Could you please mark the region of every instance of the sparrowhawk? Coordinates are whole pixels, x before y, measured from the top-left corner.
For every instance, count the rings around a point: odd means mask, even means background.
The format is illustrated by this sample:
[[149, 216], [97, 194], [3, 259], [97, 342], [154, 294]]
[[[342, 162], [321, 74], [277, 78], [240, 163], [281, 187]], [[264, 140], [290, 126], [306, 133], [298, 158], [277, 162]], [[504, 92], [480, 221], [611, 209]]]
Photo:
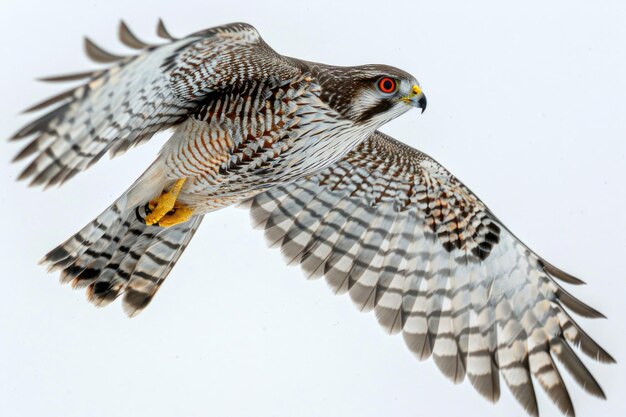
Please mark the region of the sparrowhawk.
[[105, 154], [117, 155], [170, 127], [174, 133], [141, 177], [93, 221], [44, 257], [42, 262], [76, 288], [87, 288], [88, 300], [102, 307], [121, 296], [124, 310], [132, 317], [148, 305], [195, 233], [206, 213], [235, 204], [249, 206], [255, 227], [263, 228], [271, 245], [280, 247], [289, 263], [299, 264], [309, 277], [325, 277], [334, 293], [348, 293], [361, 311], [373, 310], [380, 325], [390, 334], [401, 333], [409, 349], [421, 360], [431, 356], [443, 373], [457, 383], [466, 377], [482, 396], [496, 402], [500, 393], [500, 373], [518, 401], [532, 415], [538, 415], [533, 379], [566, 415], [574, 415], [572, 403], [553, 359], [557, 358], [587, 392], [604, 398], [604, 393], [571, 346], [605, 363], [614, 361], [570, 316], [570, 311], [588, 318], [603, 315], [572, 296], [561, 285], [583, 282], [548, 263], [515, 237], [468, 188], [430, 157], [377, 131], [380, 126], [415, 107], [425, 110], [427, 101], [416, 78], [401, 70], [383, 65], [339, 67], [282, 56], [269, 47], [250, 24], [237, 23], [204, 30], [180, 39], [171, 36], [160, 21], [157, 33], [168, 42], [155, 47], [140, 40], [122, 22], [119, 35], [124, 44], [139, 51], [135, 56], [116, 56], [86, 40], [86, 52], [96, 62], [111, 64], [104, 70], [47, 78], [49, 82], [84, 80], [83, 84], [28, 109], [47, 112], [15, 134], [13, 140], [31, 139], [15, 159], [33, 158], [19, 177], [44, 187], [61, 184], [98, 161]]

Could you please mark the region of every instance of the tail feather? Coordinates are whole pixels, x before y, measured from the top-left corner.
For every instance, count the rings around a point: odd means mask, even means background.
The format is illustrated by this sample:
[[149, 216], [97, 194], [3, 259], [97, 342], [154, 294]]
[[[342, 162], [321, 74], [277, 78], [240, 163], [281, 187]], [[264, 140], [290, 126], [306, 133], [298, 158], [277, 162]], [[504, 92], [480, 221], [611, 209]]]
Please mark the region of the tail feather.
[[[44, 256], [40, 263], [47, 264], [50, 272], [70, 267], [79, 256], [85, 254], [84, 260], [92, 256], [90, 249], [95, 249], [111, 241], [113, 237], [105, 232], [116, 230], [123, 217], [126, 210], [126, 197], [121, 197], [97, 217], [77, 233]], [[104, 239], [100, 239], [106, 234], [108, 236]]]
[[123, 307], [128, 316], [135, 316], [147, 306], [185, 249], [201, 222], [203, 216], [194, 216], [189, 221], [167, 228], [145, 225], [141, 217], [146, 214], [136, 207], [127, 208], [127, 197], [122, 197], [76, 234], [48, 253], [42, 260], [42, 264], [47, 264], [50, 271], [61, 270], [61, 282], [71, 283], [74, 288], [87, 288], [87, 299], [97, 306], [105, 306], [123, 294]]
[[128, 282], [123, 301], [123, 308], [130, 317], [134, 316], [146, 307], [184, 251], [201, 222], [203, 216], [198, 216], [187, 222], [162, 230], [151, 239], [150, 243], [137, 262]]

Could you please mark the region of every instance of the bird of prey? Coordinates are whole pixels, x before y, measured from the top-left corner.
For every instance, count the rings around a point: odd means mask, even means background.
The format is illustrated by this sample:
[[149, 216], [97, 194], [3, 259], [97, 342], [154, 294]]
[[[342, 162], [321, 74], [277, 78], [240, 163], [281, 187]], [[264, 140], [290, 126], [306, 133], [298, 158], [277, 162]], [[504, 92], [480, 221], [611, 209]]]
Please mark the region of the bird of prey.
[[135, 56], [116, 56], [86, 40], [86, 51], [93, 60], [111, 65], [98, 71], [46, 78], [50, 81], [85, 80], [83, 84], [28, 109], [46, 113], [16, 133], [13, 140], [31, 139], [15, 159], [34, 158], [19, 177], [44, 186], [60, 184], [96, 163], [106, 153], [116, 156], [170, 127], [174, 133], [142, 176], [98, 217], [43, 258], [42, 262], [76, 288], [87, 288], [88, 299], [101, 307], [121, 296], [124, 309], [131, 317], [147, 306], [190, 241], [206, 213], [238, 203], [249, 206], [255, 227], [263, 228], [270, 244], [281, 248], [288, 262], [299, 264], [309, 277], [324, 277], [335, 293], [348, 293], [361, 311], [373, 310], [380, 325], [390, 334], [401, 333], [409, 349], [421, 360], [432, 356], [439, 369], [457, 384], [466, 376], [478, 392], [493, 402], [500, 396], [500, 376], [529, 415], [538, 415], [534, 385], [539, 385], [565, 415], [574, 415], [573, 406], [554, 359], [558, 359], [587, 392], [604, 398], [603, 391], [572, 347], [597, 360], [611, 363], [614, 359], [580, 328], [569, 313], [601, 318], [602, 314], [572, 296], [562, 285], [583, 282], [548, 263], [515, 237], [468, 188], [430, 157], [377, 131], [378, 127], [414, 107], [425, 109], [427, 101], [416, 79], [404, 71], [381, 65], [338, 67], [282, 56], [269, 47], [251, 25], [239, 23], [207, 29], [176, 40], [159, 21], [158, 34], [169, 42], [156, 47], [137, 38], [122, 21], [119, 35], [124, 44], [139, 51]]

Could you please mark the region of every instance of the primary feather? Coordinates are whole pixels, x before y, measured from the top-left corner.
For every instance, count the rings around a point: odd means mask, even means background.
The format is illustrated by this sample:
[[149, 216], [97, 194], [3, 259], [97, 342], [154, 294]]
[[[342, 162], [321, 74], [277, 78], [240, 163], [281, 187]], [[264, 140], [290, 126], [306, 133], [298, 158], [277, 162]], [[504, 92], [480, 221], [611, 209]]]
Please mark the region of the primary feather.
[[[97, 162], [105, 154], [118, 155], [165, 129], [174, 127], [174, 133], [147, 171], [102, 214], [42, 259], [51, 270], [60, 270], [62, 281], [87, 290], [89, 300], [101, 307], [122, 296], [125, 311], [133, 317], [148, 305], [194, 235], [206, 213], [237, 203], [248, 203], [255, 227], [264, 228], [269, 245], [280, 247], [288, 263], [298, 263], [310, 278], [325, 277], [335, 294], [347, 292], [361, 311], [374, 311], [379, 323], [389, 335], [401, 333], [408, 348], [420, 359], [432, 357], [440, 370], [457, 384], [465, 378], [486, 398], [496, 402], [500, 395], [500, 375], [520, 404], [532, 415], [538, 415], [534, 386], [538, 384], [566, 416], [574, 413], [570, 398], [553, 358], [557, 358], [586, 391], [604, 398], [602, 389], [571, 347], [575, 346], [594, 359], [609, 363], [614, 360], [570, 318], [569, 310], [586, 317], [601, 317], [600, 313], [568, 294], [559, 281], [579, 285], [580, 280], [549, 264], [519, 241], [470, 190], [428, 156], [376, 131], [378, 127], [408, 110], [407, 104], [426, 106], [424, 97], [418, 102], [414, 95], [390, 98], [373, 88], [382, 73], [399, 81], [398, 90], [420, 91], [414, 78], [402, 71], [385, 66], [336, 67], [284, 57], [268, 46], [251, 25], [237, 23], [204, 30], [179, 39], [172, 36], [160, 20], [156, 33], [168, 43], [156, 46], [140, 40], [123, 21], [118, 29], [121, 42], [138, 53], [127, 57], [107, 52], [86, 38], [85, 49], [90, 59], [109, 66], [104, 69], [43, 79], [50, 82], [83, 81], [82, 85], [28, 108], [27, 112], [46, 111], [11, 138], [29, 141], [14, 159], [32, 159], [18, 178], [46, 187], [62, 183]], [[144, 224], [148, 202], [181, 178], [186, 181], [176, 201], [194, 210], [188, 221], [166, 228]]]
[[567, 308], [585, 317], [603, 317], [600, 313], [565, 292], [558, 280], [577, 284], [581, 281], [555, 268], [529, 249], [505, 228], [473, 193], [430, 157], [378, 132], [352, 150], [345, 158], [316, 174], [287, 185], [276, 187], [254, 197], [249, 203], [254, 226], [264, 229], [270, 244], [279, 244], [288, 262], [299, 262], [307, 276], [325, 276], [333, 292], [348, 292], [361, 311], [374, 310], [379, 323], [390, 334], [401, 332], [408, 347], [420, 359], [433, 358], [442, 372], [456, 383], [467, 377], [479, 393], [494, 402], [500, 395], [499, 373], [523, 407], [532, 415], [538, 415], [533, 378], [567, 416], [574, 413], [570, 398], [554, 360], [558, 359], [585, 390], [594, 395], [604, 397], [603, 391], [569, 345], [577, 346], [590, 357], [603, 362], [613, 362], [612, 357], [582, 331], [567, 313]]

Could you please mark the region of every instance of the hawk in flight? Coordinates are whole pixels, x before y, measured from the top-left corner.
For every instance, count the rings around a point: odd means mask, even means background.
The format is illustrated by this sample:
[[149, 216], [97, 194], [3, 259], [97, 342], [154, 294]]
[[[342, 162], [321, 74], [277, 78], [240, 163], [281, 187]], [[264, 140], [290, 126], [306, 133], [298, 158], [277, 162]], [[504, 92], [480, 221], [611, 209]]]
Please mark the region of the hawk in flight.
[[583, 282], [545, 261], [514, 236], [469, 189], [429, 156], [377, 131], [380, 126], [414, 107], [426, 109], [426, 99], [416, 79], [402, 70], [382, 65], [339, 67], [281, 56], [268, 46], [251, 25], [239, 23], [204, 30], [180, 39], [171, 36], [160, 21], [157, 33], [168, 42], [155, 47], [139, 40], [122, 21], [119, 35], [124, 44], [139, 51], [135, 56], [116, 56], [86, 40], [87, 55], [97, 62], [110, 64], [106, 69], [45, 79], [53, 82], [84, 80], [81, 85], [29, 108], [46, 112], [14, 135], [13, 140], [30, 139], [14, 160], [33, 158], [18, 178], [46, 187], [61, 184], [98, 161], [104, 154], [117, 155], [170, 127], [174, 133], [141, 177], [93, 221], [45, 256], [42, 262], [76, 288], [86, 288], [89, 301], [101, 307], [121, 296], [124, 309], [132, 317], [147, 306], [196, 232], [205, 213], [239, 203], [249, 207], [255, 227], [263, 229], [270, 245], [280, 247], [288, 262], [299, 264], [310, 278], [324, 277], [335, 293], [348, 293], [360, 311], [374, 311], [379, 324], [390, 334], [401, 333], [409, 349], [421, 360], [432, 356], [439, 369], [456, 383], [466, 378], [486, 398], [495, 402], [500, 396], [500, 375], [528, 414], [538, 415], [534, 385], [539, 385], [565, 415], [574, 415], [573, 406], [554, 359], [558, 359], [585, 391], [604, 398], [603, 391], [572, 347], [601, 362], [613, 362], [613, 358], [580, 328], [569, 313], [591, 318], [603, 315], [570, 294], [562, 285]]

